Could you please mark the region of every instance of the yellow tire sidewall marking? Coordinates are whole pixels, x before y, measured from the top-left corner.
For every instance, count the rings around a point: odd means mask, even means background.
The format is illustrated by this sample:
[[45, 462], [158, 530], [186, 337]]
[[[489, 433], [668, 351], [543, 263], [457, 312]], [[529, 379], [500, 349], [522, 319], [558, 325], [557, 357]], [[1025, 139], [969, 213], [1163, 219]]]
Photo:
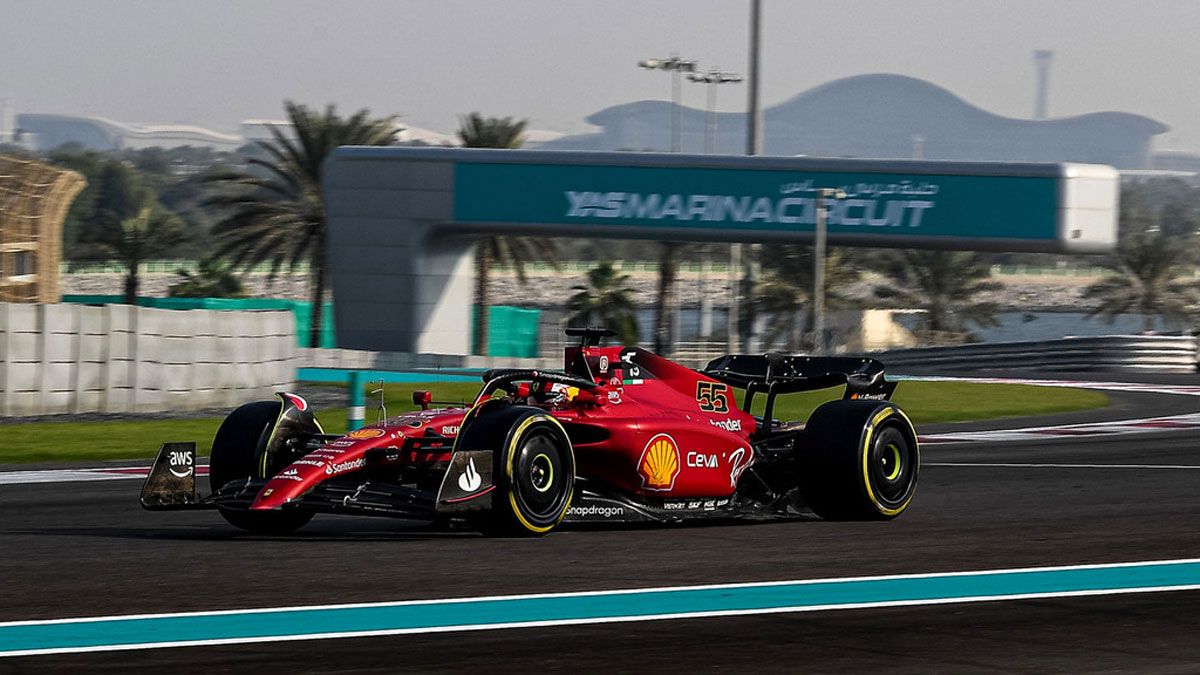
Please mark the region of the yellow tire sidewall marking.
[[559, 428], [563, 438], [568, 439], [565, 429], [559, 421], [550, 415], [539, 414], [532, 415], [521, 422], [514, 431], [508, 448], [505, 469], [505, 473], [509, 488], [508, 497], [512, 511], [522, 526], [531, 532], [538, 533], [546, 533], [561, 523], [569, 509], [573, 494], [569, 494], [567, 499], [559, 515], [552, 524], [545, 526], [538, 526], [531, 523], [524, 517], [517, 503], [515, 492], [512, 488], [514, 473], [514, 461], [519, 440], [526, 429], [537, 422], [548, 421]]
[[[900, 416], [912, 430], [912, 424], [907, 415], [897, 407], [889, 405], [877, 412], [868, 423], [860, 453], [862, 457], [861, 463], [863, 484], [868, 497], [871, 502], [881, 514], [889, 517], [899, 515], [911, 501], [915, 489], [902, 504], [895, 508], [887, 508], [879, 501], [872, 488], [869, 473], [869, 466], [871, 442], [875, 429], [879, 424], [895, 414]], [[919, 467], [919, 451], [914, 432], [913, 437], [913, 448], [916, 459], [916, 466]]]

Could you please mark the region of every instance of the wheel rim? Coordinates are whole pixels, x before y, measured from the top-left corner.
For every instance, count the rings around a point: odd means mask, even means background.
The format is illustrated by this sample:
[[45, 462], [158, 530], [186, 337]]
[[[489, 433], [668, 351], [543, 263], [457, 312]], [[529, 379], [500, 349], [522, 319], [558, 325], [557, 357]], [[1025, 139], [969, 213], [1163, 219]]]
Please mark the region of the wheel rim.
[[894, 481], [900, 474], [903, 462], [900, 449], [895, 443], [889, 443], [881, 454], [881, 471], [884, 475], [885, 481]]
[[539, 492], [546, 492], [553, 486], [554, 468], [552, 460], [544, 453], [539, 453], [530, 461], [530, 481], [534, 489]]
[[889, 508], [895, 508], [903, 505], [910, 497], [915, 483], [917, 464], [915, 448], [904, 433], [895, 426], [886, 426], [878, 431], [871, 452], [869, 473], [873, 491], [882, 505]]
[[558, 438], [547, 428], [532, 430], [519, 444], [513, 472], [513, 488], [521, 509], [530, 520], [538, 524], [552, 523], [560, 516], [564, 508], [564, 502], [569, 496], [566, 484], [567, 469], [564, 465], [563, 449]]

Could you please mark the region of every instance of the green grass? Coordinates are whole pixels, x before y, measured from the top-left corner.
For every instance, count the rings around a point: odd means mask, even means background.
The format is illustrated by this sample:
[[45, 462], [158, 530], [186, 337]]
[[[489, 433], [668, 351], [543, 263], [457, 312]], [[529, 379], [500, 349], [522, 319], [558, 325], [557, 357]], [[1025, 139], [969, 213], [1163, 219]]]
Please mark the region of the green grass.
[[[1100, 391], [1037, 386], [1033, 385], [911, 381], [900, 383], [892, 400], [905, 410], [916, 425], [1062, 413], [1099, 408], [1109, 404], [1108, 396]], [[784, 420], [805, 419], [820, 403], [841, 397], [841, 388], [781, 396], [776, 404], [775, 418]], [[754, 412], [760, 415], [766, 398], [760, 394], [755, 401]]]
[[[161, 443], [167, 441], [197, 441], [199, 454], [206, 456], [221, 418], [198, 419], [32, 423], [0, 425], [0, 464], [57, 461], [85, 461], [151, 458]], [[953, 382], [902, 382], [893, 399], [906, 410], [918, 427], [924, 424], [1070, 412], [1105, 407], [1108, 403], [1107, 395], [1098, 391], [1018, 385]], [[467, 382], [388, 386], [388, 415], [415, 409], [410, 398], [413, 389], [429, 389], [438, 401], [471, 401], [478, 390], [479, 384]], [[805, 419], [814, 407], [825, 401], [840, 397], [839, 389], [780, 396], [774, 416], [780, 419]], [[340, 432], [346, 429], [346, 409], [339, 407], [318, 412], [326, 432]], [[369, 424], [375, 420], [375, 402], [368, 398], [366, 418]], [[760, 414], [764, 398], [759, 396], [754, 411]]]

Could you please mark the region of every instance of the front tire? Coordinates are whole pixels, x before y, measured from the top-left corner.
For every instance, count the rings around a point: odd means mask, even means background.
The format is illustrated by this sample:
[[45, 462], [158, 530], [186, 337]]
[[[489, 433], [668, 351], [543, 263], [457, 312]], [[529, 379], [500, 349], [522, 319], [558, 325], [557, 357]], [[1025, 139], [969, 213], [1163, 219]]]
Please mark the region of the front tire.
[[573, 453], [565, 432], [559, 423], [547, 414], [533, 414], [521, 421], [510, 435], [502, 457], [501, 494], [497, 495], [493, 515], [493, 530], [510, 535], [542, 535], [549, 532], [565, 518], [574, 490], [575, 467]]
[[[219, 428], [213, 442], [209, 465], [210, 488], [214, 493], [229, 483], [254, 478], [267, 478], [277, 467], [264, 466], [266, 441], [280, 414], [280, 401], [261, 401], [242, 405], [228, 415]], [[313, 516], [313, 512], [296, 510], [282, 511], [253, 511], [218, 508], [219, 512], [226, 521], [240, 529], [259, 534], [281, 535], [293, 532], [309, 522]]]
[[810, 508], [822, 518], [834, 520], [885, 520], [895, 518], [907, 509], [914, 494], [920, 467], [919, 449], [915, 429], [901, 409], [891, 402], [843, 400], [826, 403], [813, 412], [797, 445], [798, 480], [805, 500]]
[[496, 487], [491, 509], [480, 524], [484, 533], [501, 536], [542, 536], [557, 527], [566, 516], [574, 492], [575, 462], [572, 446], [562, 425], [550, 415], [539, 408], [498, 403], [486, 403], [467, 419], [460, 433], [456, 450], [477, 450], [495, 448], [493, 472]]

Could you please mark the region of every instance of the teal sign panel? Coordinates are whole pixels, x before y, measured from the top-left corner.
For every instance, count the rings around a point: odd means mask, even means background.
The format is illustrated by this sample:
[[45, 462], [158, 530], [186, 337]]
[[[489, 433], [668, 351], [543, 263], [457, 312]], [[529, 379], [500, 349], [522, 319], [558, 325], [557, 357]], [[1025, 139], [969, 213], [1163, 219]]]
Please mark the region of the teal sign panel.
[[455, 220], [461, 222], [524, 223], [575, 223], [592, 228], [651, 227], [696, 228], [778, 233], [808, 233], [814, 230], [817, 189], [840, 188], [847, 192], [846, 200], [826, 200], [829, 234], [936, 237], [972, 239], [1055, 240], [1057, 235], [1058, 179], [1051, 177], [981, 176], [698, 168], [523, 164], [460, 163], [455, 166]]

